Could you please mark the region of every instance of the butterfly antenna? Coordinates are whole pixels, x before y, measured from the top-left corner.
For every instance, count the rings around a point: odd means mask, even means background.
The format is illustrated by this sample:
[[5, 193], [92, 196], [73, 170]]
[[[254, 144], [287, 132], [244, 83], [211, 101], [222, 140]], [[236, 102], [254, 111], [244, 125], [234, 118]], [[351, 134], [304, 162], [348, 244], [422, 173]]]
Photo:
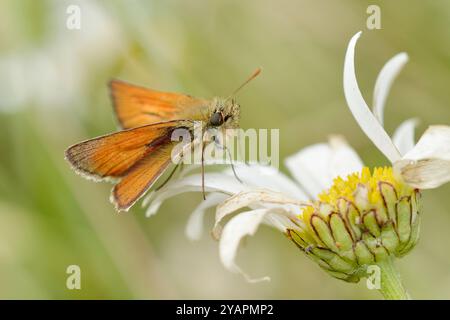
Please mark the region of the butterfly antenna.
[[262, 70], [261, 68], [257, 68], [249, 78], [236, 89], [235, 89], [231, 95], [226, 98], [226, 101], [230, 99], [234, 96], [246, 85], [260, 74]]

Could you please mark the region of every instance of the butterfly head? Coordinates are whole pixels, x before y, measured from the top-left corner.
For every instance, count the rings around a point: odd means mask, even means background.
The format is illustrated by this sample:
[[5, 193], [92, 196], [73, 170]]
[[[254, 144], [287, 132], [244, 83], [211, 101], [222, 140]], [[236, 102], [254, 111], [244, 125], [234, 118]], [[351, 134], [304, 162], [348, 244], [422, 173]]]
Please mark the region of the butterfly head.
[[209, 118], [209, 126], [214, 127], [235, 128], [239, 128], [239, 122], [240, 106], [236, 103], [234, 99], [226, 99], [216, 98], [213, 102], [211, 112]]

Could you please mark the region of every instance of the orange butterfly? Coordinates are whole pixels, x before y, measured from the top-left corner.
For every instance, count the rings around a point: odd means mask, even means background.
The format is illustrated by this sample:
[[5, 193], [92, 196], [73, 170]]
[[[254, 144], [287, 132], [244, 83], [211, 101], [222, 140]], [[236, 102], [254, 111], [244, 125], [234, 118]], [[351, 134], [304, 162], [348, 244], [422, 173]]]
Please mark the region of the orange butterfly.
[[[111, 200], [119, 211], [128, 210], [155, 182], [159, 178], [172, 162], [172, 152], [178, 141], [172, 141], [171, 137], [174, 130], [182, 128], [193, 132], [194, 121], [201, 121], [203, 128], [238, 128], [240, 106], [229, 98], [216, 98], [209, 100], [194, 98], [188, 95], [173, 93], [161, 92], [132, 85], [120, 81], [112, 80], [109, 87], [116, 115], [123, 130], [118, 132], [87, 140], [69, 147], [65, 152], [66, 158], [77, 172], [88, 178], [92, 178], [96, 180], [113, 180], [115, 184], [112, 190]], [[257, 69], [254, 74], [235, 91], [232, 96], [247, 83], [258, 75], [261, 70]], [[202, 178], [204, 170], [202, 157]]]

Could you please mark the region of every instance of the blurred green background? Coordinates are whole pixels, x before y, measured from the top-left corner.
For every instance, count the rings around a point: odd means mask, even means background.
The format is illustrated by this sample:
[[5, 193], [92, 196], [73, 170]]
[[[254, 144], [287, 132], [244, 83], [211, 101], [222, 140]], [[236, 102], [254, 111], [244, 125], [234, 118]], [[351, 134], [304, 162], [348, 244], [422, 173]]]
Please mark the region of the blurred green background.
[[[367, 290], [364, 281], [356, 285], [332, 279], [275, 230], [264, 227], [240, 250], [239, 263], [252, 275], [271, 275], [270, 283], [248, 284], [241, 276], [229, 273], [220, 264], [216, 242], [207, 234], [198, 242], [188, 241], [183, 232], [188, 215], [201, 199], [201, 194], [186, 194], [166, 203], [155, 217], [147, 219], [139, 204], [126, 214], [117, 214], [108, 200], [110, 184], [89, 182], [73, 172], [63, 158], [64, 148], [79, 141], [116, 130], [117, 126], [112, 111], [106, 85], [109, 78], [118, 78], [160, 90], [184, 92], [200, 97], [227, 96], [257, 65], [264, 68], [263, 74], [239, 94], [243, 128], [280, 128], [280, 160], [310, 144], [323, 141], [332, 133], [344, 134], [369, 166], [389, 164], [363, 134], [346, 107], [342, 87], [342, 69], [345, 50], [350, 37], [359, 30], [365, 31], [357, 47], [357, 69], [361, 90], [370, 102], [377, 73], [387, 60], [400, 51], [409, 52], [410, 61], [395, 83], [387, 103], [386, 124], [391, 133], [404, 118], [420, 118], [419, 136], [429, 124], [450, 123], [450, 2], [445, 0], [421, 1], [402, 0], [394, 1], [328, 0], [282, 1], [129, 1], [64, 1], [2, 0], [0, 4], [0, 219], [0, 298], [86, 299], [93, 298], [133, 299], [178, 298], [372, 299], [380, 297], [377, 292]], [[424, 208], [421, 240], [414, 251], [398, 262], [406, 286], [414, 298], [450, 298], [450, 185], [424, 193]], [[66, 267], [72, 264], [81, 266], [82, 290], [66, 289]], [[365, 29], [369, 3], [381, 6], [382, 29], [373, 31]], [[66, 29], [67, 8], [71, 3], [81, 7], [81, 30]], [[212, 225], [212, 213], [206, 221]]]

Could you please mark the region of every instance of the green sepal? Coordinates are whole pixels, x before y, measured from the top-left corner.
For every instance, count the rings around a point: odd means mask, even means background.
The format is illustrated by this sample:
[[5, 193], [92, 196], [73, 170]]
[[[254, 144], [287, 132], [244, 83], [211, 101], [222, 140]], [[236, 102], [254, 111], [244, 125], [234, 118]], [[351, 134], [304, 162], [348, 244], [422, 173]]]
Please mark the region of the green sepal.
[[364, 226], [368, 229], [370, 233], [376, 237], [379, 237], [381, 234], [380, 227], [379, 227], [376, 215], [376, 211], [373, 209], [363, 215], [363, 222]]
[[346, 212], [346, 218], [353, 232], [355, 241], [356, 240], [361, 238], [361, 231], [360, 227], [362, 223], [360, 214], [356, 207], [351, 202], [347, 202], [347, 207], [349, 208], [345, 211], [342, 212]]
[[347, 228], [345, 223], [340, 214], [336, 213], [332, 213], [330, 216], [330, 220], [329, 222], [333, 237], [337, 246], [339, 250], [340, 255], [349, 259], [355, 262], [355, 257], [354, 253], [352, 249], [353, 245], [353, 240]]
[[384, 204], [386, 206], [387, 218], [396, 221], [396, 210], [395, 206], [397, 202], [397, 194], [394, 187], [391, 183], [385, 182], [384, 183], [383, 181], [378, 183], [378, 187], [381, 195], [382, 195]]
[[354, 249], [357, 259], [357, 260], [360, 265], [372, 264], [376, 261], [375, 260], [374, 254], [370, 251], [364, 241], [360, 240], [355, 245], [355, 249]]
[[383, 245], [390, 253], [394, 253], [398, 247], [399, 243], [400, 242], [397, 234], [395, 230], [394, 224], [392, 221], [388, 221], [383, 227], [381, 233], [381, 241]]
[[403, 197], [397, 204], [397, 228], [399, 235], [400, 241], [402, 244], [406, 244], [410, 238], [411, 234], [412, 212], [412, 207], [410, 203], [410, 197]]
[[347, 273], [351, 273], [355, 268], [355, 266], [354, 265], [347, 262], [338, 255], [330, 250], [322, 248], [319, 248], [315, 247], [317, 248], [313, 248], [309, 251], [321, 259], [327, 262], [331, 269], [335, 271]]
[[334, 239], [332, 235], [331, 230], [327, 223], [323, 220], [323, 218], [317, 215], [312, 215], [310, 221], [311, 219], [311, 225], [315, 231], [317, 236], [324, 245], [325, 247], [329, 248], [335, 252], [338, 252], [338, 249], [335, 244]]
[[375, 262], [378, 262], [383, 260], [387, 258], [389, 255], [388, 251], [383, 247], [379, 240], [368, 233], [364, 233], [363, 235], [363, 239], [369, 249], [375, 257]]

